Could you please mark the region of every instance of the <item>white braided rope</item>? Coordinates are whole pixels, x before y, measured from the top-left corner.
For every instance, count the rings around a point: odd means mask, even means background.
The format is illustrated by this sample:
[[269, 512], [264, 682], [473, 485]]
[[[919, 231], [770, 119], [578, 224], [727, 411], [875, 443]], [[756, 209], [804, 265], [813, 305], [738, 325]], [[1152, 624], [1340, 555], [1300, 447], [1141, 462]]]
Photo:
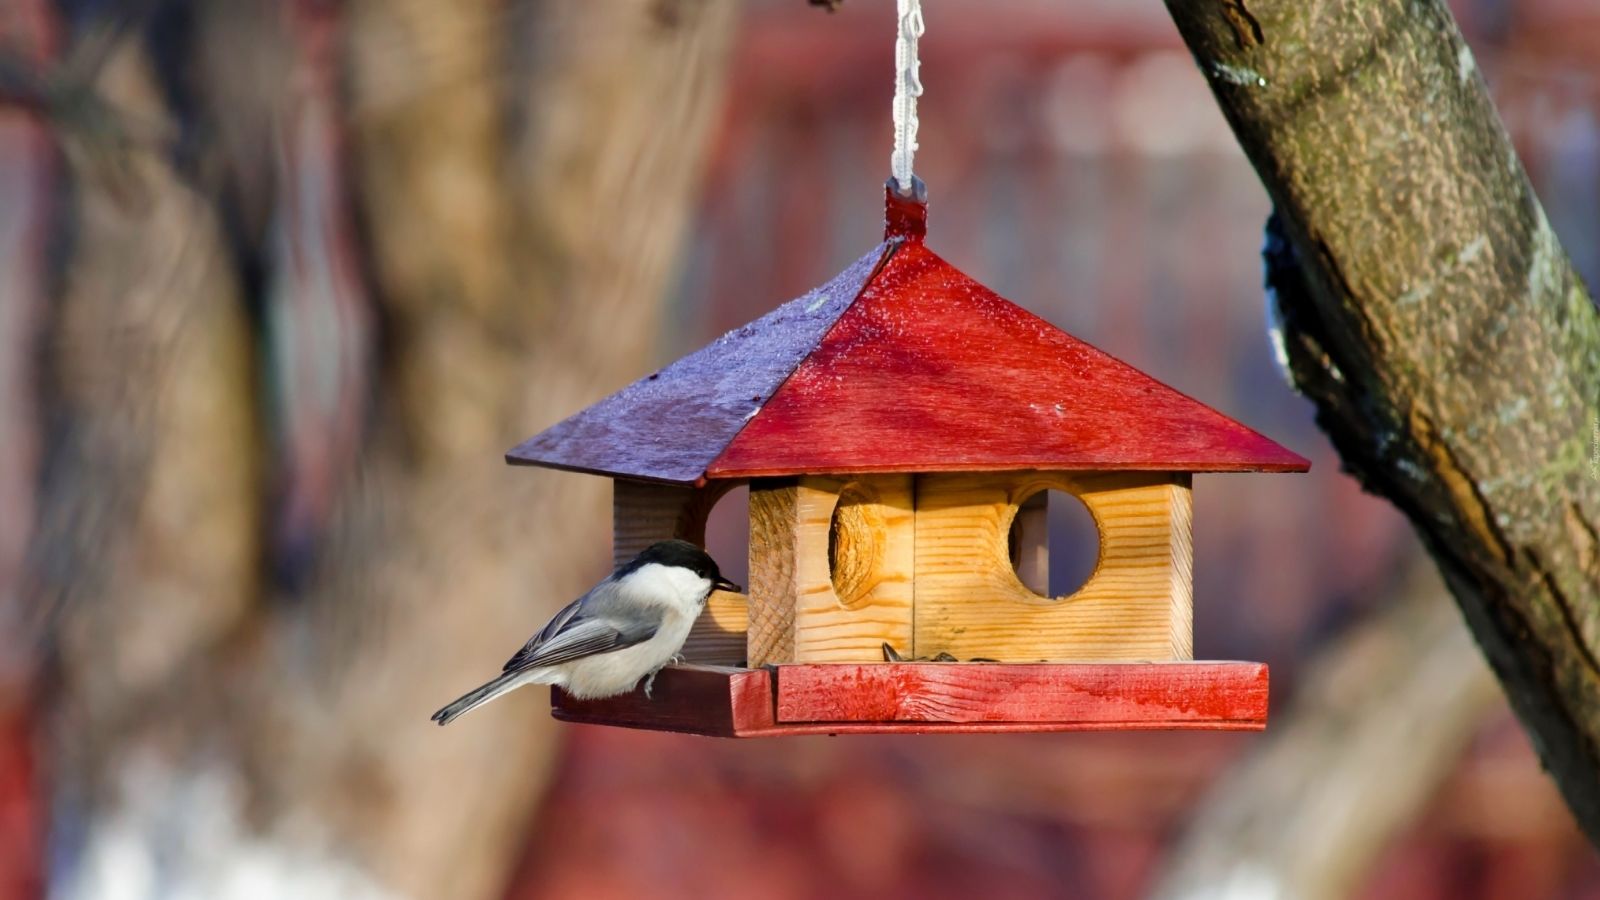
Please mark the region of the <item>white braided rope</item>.
[[920, 0], [897, 0], [898, 30], [895, 53], [896, 81], [893, 105], [893, 122], [895, 129], [895, 143], [891, 158], [891, 172], [900, 192], [909, 195], [913, 189], [913, 158], [918, 147], [917, 140], [918, 125], [917, 99], [923, 92], [919, 71], [918, 38], [925, 32]]

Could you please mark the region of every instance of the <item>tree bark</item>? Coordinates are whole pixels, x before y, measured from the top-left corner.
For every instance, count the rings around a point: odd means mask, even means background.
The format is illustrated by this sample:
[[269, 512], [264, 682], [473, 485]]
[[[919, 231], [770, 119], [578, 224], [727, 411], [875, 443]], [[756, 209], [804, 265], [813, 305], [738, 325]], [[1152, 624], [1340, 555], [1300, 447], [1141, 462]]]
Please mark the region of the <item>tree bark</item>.
[[1592, 840], [1600, 840], [1600, 481], [1600, 314], [1562, 251], [1490, 101], [1483, 79], [1443, 0], [1335, 0], [1312, 4], [1283, 0], [1168, 0], [1168, 9], [1274, 203], [1277, 215], [1268, 232], [1269, 297], [1281, 318], [1289, 369], [1352, 474], [1406, 513], [1433, 556], [1487, 659], [1577, 819]]
[[[49, 600], [54, 897], [125, 896], [498, 897], [554, 750], [548, 720], [532, 697], [442, 731], [427, 720], [430, 711], [487, 676], [555, 609], [605, 568], [608, 506], [602, 479], [505, 469], [500, 458], [514, 442], [645, 370], [654, 354], [663, 290], [695, 197], [735, 15], [732, 0], [559, 4], [356, 0], [348, 5], [283, 4], [284, 15], [346, 15], [335, 45], [350, 163], [296, 157], [281, 128], [295, 102], [283, 72], [295, 71], [277, 4], [194, 4], [183, 24], [193, 42], [156, 45], [183, 58], [150, 62], [134, 40], [120, 41], [94, 88], [132, 119], [163, 121], [188, 156], [143, 143], [73, 155], [74, 222], [64, 290], [45, 356], [55, 417], [34, 551], [35, 595]], [[287, 383], [277, 301], [303, 288], [306, 271], [370, 279], [371, 294], [341, 299], [372, 303], [377, 337], [370, 354], [354, 351], [362, 406], [333, 409], [328, 420], [364, 419], [351, 467], [322, 466], [334, 500], [312, 549], [287, 569], [269, 533], [279, 516], [279, 450], [296, 435], [298, 394], [263, 388]], [[363, 238], [351, 244], [280, 236], [294, 214], [342, 239], [346, 209], [297, 208], [285, 154], [349, 189]], [[150, 69], [206, 74], [157, 88]]]

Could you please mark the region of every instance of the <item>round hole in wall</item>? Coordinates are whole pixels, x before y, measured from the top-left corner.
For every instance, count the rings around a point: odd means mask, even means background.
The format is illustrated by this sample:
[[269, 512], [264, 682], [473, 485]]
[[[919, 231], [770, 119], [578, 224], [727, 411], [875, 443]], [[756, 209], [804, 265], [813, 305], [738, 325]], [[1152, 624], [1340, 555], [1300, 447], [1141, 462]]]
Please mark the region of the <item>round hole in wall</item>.
[[1069, 596], [1081, 588], [1093, 573], [1098, 562], [1100, 547], [1099, 530], [1092, 515], [1079, 498], [1065, 491], [1047, 490], [1030, 495], [1019, 505], [1008, 535], [1008, 547], [1010, 562], [1022, 584], [1040, 596], [1057, 599]]
[[724, 577], [748, 589], [749, 523], [748, 486], [738, 485], [719, 498], [707, 516], [704, 546], [715, 561]]
[[887, 528], [878, 507], [875, 493], [852, 482], [841, 490], [830, 523], [828, 538], [828, 559], [830, 575], [834, 591], [841, 604], [849, 608], [861, 603], [876, 585]]

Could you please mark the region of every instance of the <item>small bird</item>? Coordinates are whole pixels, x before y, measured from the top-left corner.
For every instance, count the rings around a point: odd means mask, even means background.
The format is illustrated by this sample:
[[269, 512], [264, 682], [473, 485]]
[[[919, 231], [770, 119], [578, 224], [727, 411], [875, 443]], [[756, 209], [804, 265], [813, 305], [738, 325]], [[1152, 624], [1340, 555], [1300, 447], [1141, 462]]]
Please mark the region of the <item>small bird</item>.
[[437, 711], [431, 718], [443, 726], [468, 711], [526, 684], [555, 684], [577, 699], [596, 699], [627, 693], [645, 678], [647, 695], [655, 674], [677, 656], [710, 594], [715, 590], [742, 592], [742, 588], [723, 578], [715, 561], [703, 549], [685, 540], [667, 540], [650, 546], [579, 598], [562, 609], [505, 664], [501, 675]]

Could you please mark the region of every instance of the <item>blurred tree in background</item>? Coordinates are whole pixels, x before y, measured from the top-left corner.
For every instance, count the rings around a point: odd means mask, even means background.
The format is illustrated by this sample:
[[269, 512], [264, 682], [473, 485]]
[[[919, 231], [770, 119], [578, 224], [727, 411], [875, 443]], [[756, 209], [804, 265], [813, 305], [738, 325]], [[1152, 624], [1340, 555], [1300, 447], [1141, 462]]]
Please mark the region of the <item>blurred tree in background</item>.
[[663, 284], [678, 253], [720, 91], [734, 8], [729, 0], [522, 4], [479, 2], [6, 2], [0, 20], [9, 93], [22, 109], [7, 108], [6, 269], [25, 281], [7, 297], [7, 375], [8, 429], [20, 428], [7, 488], [37, 510], [29, 568], [16, 585], [17, 522], [6, 533], [19, 629], [7, 630], [11, 712], [37, 681], [51, 831], [50, 874], [55, 896], [487, 897], [496, 895], [549, 758], [549, 730], [528, 706], [484, 728], [439, 733], [426, 714], [575, 591], [606, 555], [605, 500], [594, 481], [505, 477], [497, 459], [530, 426], [582, 405], [593, 388], [633, 377], [653, 350]]
[[[292, 897], [976, 896], [1600, 897], [1600, 869], [1514, 726], [1439, 584], [1421, 573], [1404, 518], [1358, 489], [1280, 378], [1262, 337], [1259, 241], [1269, 202], [1208, 91], [1250, 93], [1196, 67], [1165, 9], [1115, 0], [984, 0], [930, 4], [920, 170], [933, 189], [933, 241], [955, 263], [1055, 322], [1315, 458], [1312, 475], [1257, 485], [1221, 477], [1197, 483], [1197, 650], [1273, 663], [1275, 719], [1268, 735], [1078, 735], [728, 743], [549, 724], [533, 691], [460, 728], [435, 729], [427, 713], [488, 673], [557, 605], [600, 574], [609, 554], [603, 481], [498, 465], [506, 447], [673, 356], [811, 287], [876, 240], [888, 146], [890, 0], [851, 0], [832, 16], [788, 0], [713, 0], [463, 0], [0, 0], [0, 897], [63, 897]], [[1600, 18], [1587, 0], [1462, 0], [1452, 3], [1577, 269], [1600, 266]], [[1228, 67], [1255, 45], [1229, 27], [1228, 10], [1266, 16], [1267, 5], [1226, 3], [1199, 28]], [[737, 569], [742, 511], [727, 500], [713, 513], [713, 550]], [[1277, 3], [1281, 16], [1364, 6]]]

